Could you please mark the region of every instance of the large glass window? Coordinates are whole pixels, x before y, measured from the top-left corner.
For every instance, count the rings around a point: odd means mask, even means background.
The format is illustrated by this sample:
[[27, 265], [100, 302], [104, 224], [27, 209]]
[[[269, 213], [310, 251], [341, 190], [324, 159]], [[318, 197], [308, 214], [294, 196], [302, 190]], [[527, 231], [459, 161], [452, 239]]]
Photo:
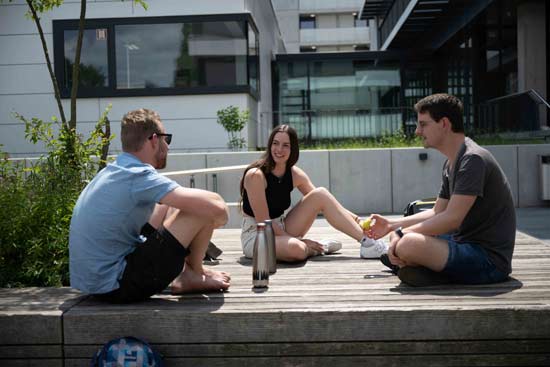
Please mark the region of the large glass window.
[[246, 37], [241, 22], [202, 22], [200, 23], [176, 23], [115, 26], [116, 40], [116, 64], [117, 88], [166, 88], [233, 85], [246, 85]]
[[[232, 15], [158, 18], [144, 18], [91, 20], [86, 25], [92, 29], [85, 29], [82, 51], [80, 85], [87, 88], [79, 89], [79, 96], [118, 96], [203, 93], [249, 92], [257, 97], [258, 88], [258, 38], [257, 31], [248, 14], [230, 14]], [[56, 47], [56, 62], [63, 60], [62, 67], [55, 69], [62, 87], [62, 96], [67, 97], [70, 89], [72, 68], [78, 25], [77, 21], [54, 21], [54, 38], [58, 43], [61, 39], [64, 45], [61, 53]]]
[[249, 83], [251, 88], [257, 92], [259, 91], [259, 68], [258, 45], [258, 41], [256, 33], [250, 24], [248, 26], [248, 57], [249, 79]]
[[[107, 29], [103, 28], [98, 29], [88, 29], [84, 31], [83, 35], [80, 65], [79, 85], [83, 87], [108, 87], [108, 58], [107, 35]], [[66, 30], [64, 33], [64, 86], [70, 90], [72, 83], [72, 67], [75, 57], [78, 31]]]
[[278, 62], [277, 66], [279, 78], [278, 109], [275, 116], [277, 122], [291, 124], [296, 128], [301, 138], [312, 139], [360, 137], [377, 136], [399, 130], [403, 123], [400, 102], [401, 81], [398, 62], [388, 62], [382, 66], [371, 60], [355, 60], [342, 58], [331, 60], [301, 60]]

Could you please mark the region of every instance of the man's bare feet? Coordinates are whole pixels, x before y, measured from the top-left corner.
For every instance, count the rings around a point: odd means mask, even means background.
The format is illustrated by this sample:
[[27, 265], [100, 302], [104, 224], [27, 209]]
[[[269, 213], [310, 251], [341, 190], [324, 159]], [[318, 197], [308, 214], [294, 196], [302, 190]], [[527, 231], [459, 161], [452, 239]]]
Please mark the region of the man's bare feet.
[[227, 290], [230, 285], [230, 279], [226, 276], [219, 274], [221, 272], [215, 272], [209, 271], [217, 274], [213, 275], [198, 274], [190, 267], [186, 265], [183, 272], [175, 279], [172, 282], [170, 286], [173, 294], [191, 293], [198, 292], [220, 291]]
[[207, 268], [203, 267], [203, 274], [207, 276], [209, 276], [216, 279], [221, 279], [226, 281], [230, 281], [231, 277], [230, 273], [222, 271], [217, 271]]

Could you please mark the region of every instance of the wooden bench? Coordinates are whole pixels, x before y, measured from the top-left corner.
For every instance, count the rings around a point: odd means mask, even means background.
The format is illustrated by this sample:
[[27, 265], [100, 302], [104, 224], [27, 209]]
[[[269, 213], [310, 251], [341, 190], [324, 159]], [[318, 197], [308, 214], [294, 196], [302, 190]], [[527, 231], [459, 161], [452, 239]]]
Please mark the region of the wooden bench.
[[123, 306], [102, 304], [69, 288], [51, 289], [0, 289], [0, 366], [86, 366], [95, 350], [111, 338], [132, 335], [144, 338], [164, 355], [167, 366], [230, 366], [259, 365], [263, 367], [287, 365], [314, 366], [478, 366], [550, 366], [550, 246], [518, 231], [512, 280], [496, 285], [413, 288], [403, 285], [376, 260], [363, 260], [358, 257], [358, 244], [327, 226], [313, 226], [311, 238], [336, 238], [344, 243], [343, 249], [335, 255], [317, 257], [300, 264], [280, 264], [266, 292], [253, 292], [251, 277], [251, 261], [242, 257], [238, 228], [216, 230], [213, 241], [224, 250], [220, 264], [215, 268], [232, 272], [232, 285], [229, 292], [178, 296], [161, 294], [146, 302]]

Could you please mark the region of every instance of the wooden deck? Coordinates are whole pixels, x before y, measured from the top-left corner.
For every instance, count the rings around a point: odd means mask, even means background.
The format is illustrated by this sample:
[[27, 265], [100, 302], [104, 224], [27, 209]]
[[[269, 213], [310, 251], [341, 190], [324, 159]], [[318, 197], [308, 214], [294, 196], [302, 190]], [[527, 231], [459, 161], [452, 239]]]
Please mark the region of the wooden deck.
[[232, 272], [232, 287], [225, 293], [188, 295], [179, 297], [162, 294], [149, 301], [134, 305], [122, 306], [100, 304], [69, 289], [40, 289], [0, 290], [0, 366], [86, 366], [92, 354], [103, 343], [114, 337], [132, 335], [144, 338], [164, 355], [167, 366], [442, 366], [550, 366], [550, 246], [518, 231], [512, 279], [505, 283], [487, 286], [454, 286], [414, 288], [403, 285], [376, 260], [360, 260], [358, 245], [333, 229], [323, 226], [312, 228], [310, 238], [335, 238], [345, 243], [338, 254], [317, 257], [303, 263], [291, 265], [280, 264], [266, 292], [254, 292], [252, 288], [251, 261], [242, 257], [238, 229], [217, 230], [213, 241], [225, 251], [217, 268]]

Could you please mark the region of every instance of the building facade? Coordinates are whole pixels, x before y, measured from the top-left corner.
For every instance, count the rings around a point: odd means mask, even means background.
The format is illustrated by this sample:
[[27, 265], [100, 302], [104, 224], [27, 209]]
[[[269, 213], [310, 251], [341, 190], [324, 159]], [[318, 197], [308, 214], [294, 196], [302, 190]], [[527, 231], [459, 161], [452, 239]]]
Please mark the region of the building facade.
[[359, 18], [359, 12], [364, 0], [343, 0], [335, 1], [313, 0], [272, 0], [273, 5], [279, 21], [287, 52], [292, 54], [303, 52], [343, 52], [364, 51], [370, 49], [370, 35], [367, 21]]
[[[227, 149], [228, 137], [222, 126], [217, 124], [216, 111], [231, 105], [250, 110], [250, 121], [242, 132], [250, 150], [261, 144], [272, 124], [262, 112], [272, 110], [271, 66], [274, 55], [285, 51], [274, 10], [269, 0], [216, 1], [208, 0], [193, 3], [174, 1], [149, 2], [147, 11], [131, 2], [114, 1], [88, 2], [81, 60], [77, 123], [79, 132], [86, 133], [92, 130], [105, 108], [112, 105], [109, 116], [114, 134], [119, 135], [119, 120], [129, 110], [144, 107], [158, 110], [168, 131], [174, 134], [171, 152], [222, 151]], [[25, 2], [0, 3], [0, 124], [0, 142], [3, 150], [13, 157], [35, 155], [44, 151], [44, 147], [26, 142], [24, 125], [14, 116], [15, 112], [49, 121], [54, 116], [59, 116], [39, 36], [34, 22], [24, 16], [29, 9]], [[72, 63], [74, 59], [80, 2], [68, 0], [61, 6], [42, 15], [41, 21], [68, 116]], [[119, 138], [112, 141], [111, 152], [121, 151]]]
[[422, 52], [426, 55], [423, 59], [424, 72], [420, 73], [435, 92], [447, 92], [458, 96], [466, 103], [465, 122], [474, 128], [491, 131], [519, 131], [545, 129], [550, 125], [548, 119], [550, 87], [548, 71], [550, 46], [550, 5], [544, 0], [365, 0], [359, 18], [371, 20], [380, 50], [407, 53]]

